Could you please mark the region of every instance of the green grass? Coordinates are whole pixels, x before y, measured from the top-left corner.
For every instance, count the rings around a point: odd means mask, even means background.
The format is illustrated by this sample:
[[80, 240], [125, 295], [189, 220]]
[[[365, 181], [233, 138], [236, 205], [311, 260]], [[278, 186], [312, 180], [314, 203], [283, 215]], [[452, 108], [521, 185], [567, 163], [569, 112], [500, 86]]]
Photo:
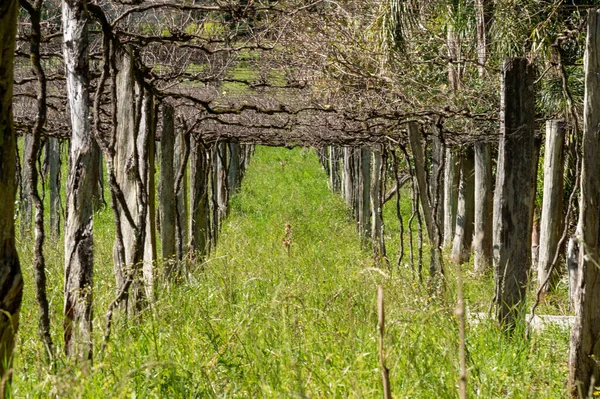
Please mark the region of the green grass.
[[[192, 282], [160, 288], [156, 304], [135, 321], [117, 315], [111, 342], [106, 353], [96, 354], [94, 366], [84, 372], [61, 355], [54, 370], [43, 364], [43, 350], [37, 336], [37, 308], [35, 304], [31, 266], [31, 241], [19, 242], [26, 284], [13, 383], [14, 397], [257, 398], [373, 398], [382, 396], [378, 358], [376, 288], [383, 284], [386, 298], [386, 353], [394, 398], [457, 398], [458, 356], [457, 322], [453, 312], [455, 298], [452, 269], [448, 272], [447, 290], [433, 295], [414, 277], [409, 268], [375, 269], [369, 251], [361, 248], [351, 216], [340, 197], [330, 192], [313, 150], [258, 148], [243, 183], [241, 192], [232, 198], [230, 214], [223, 228], [218, 246], [206, 263], [195, 267]], [[566, 396], [566, 363], [568, 347], [568, 332], [551, 328], [528, 339], [502, 336], [493, 321], [467, 327], [467, 338], [470, 396], [489, 398], [561, 398]], [[115, 291], [112, 273], [112, 246], [114, 235], [111, 210], [106, 208], [95, 216], [96, 273], [95, 278], [95, 349], [100, 346], [105, 310]], [[62, 243], [49, 241], [47, 247], [49, 283], [54, 339], [61, 353], [62, 269]], [[487, 304], [491, 295], [491, 278], [465, 278], [466, 296], [469, 306]], [[397, 225], [388, 206], [386, 210], [388, 252], [397, 252]], [[288, 222], [293, 230], [290, 255], [281, 243]], [[410, 198], [405, 194], [401, 205], [407, 221], [410, 208]]]

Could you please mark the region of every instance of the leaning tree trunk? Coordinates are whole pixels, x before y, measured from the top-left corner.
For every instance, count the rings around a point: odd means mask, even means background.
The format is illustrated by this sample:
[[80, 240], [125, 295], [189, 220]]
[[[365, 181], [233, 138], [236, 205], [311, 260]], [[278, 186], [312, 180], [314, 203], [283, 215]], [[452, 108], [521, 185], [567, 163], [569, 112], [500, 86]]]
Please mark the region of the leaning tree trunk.
[[63, 33], [67, 91], [72, 129], [70, 151], [70, 160], [68, 180], [66, 190], [65, 255], [65, 275], [64, 296], [65, 327], [64, 336], [66, 354], [83, 360], [92, 358], [92, 332], [93, 244], [93, 186], [92, 175], [88, 172], [92, 169], [93, 156], [92, 152], [93, 142], [90, 121], [89, 74], [88, 51], [89, 42], [87, 30], [87, 6], [85, 0], [63, 0], [62, 7]]
[[597, 174], [600, 166], [600, 82], [597, 78], [600, 73], [600, 10], [589, 11], [588, 20], [586, 50], [584, 60], [585, 82], [584, 107], [584, 125], [583, 129], [580, 210], [578, 229], [580, 245], [578, 276], [575, 294], [575, 321], [571, 334], [569, 364], [569, 385], [572, 397], [578, 397], [579, 392], [586, 393], [594, 386], [600, 382], [600, 369], [598, 361], [600, 357], [600, 271], [598, 265], [600, 261], [599, 251], [600, 229], [600, 181]]
[[483, 142], [475, 143], [475, 167], [474, 171], [475, 175], [474, 210], [474, 230], [473, 234], [474, 238], [473, 246], [474, 254], [474, 268], [476, 272], [482, 273], [488, 270], [492, 265], [492, 239], [493, 231], [492, 227], [493, 223], [493, 192], [491, 152], [491, 147], [489, 143]]
[[461, 264], [469, 261], [470, 257], [474, 226], [474, 198], [475, 184], [474, 171], [475, 167], [474, 152], [473, 147], [469, 146], [462, 151], [461, 158], [461, 171], [455, 234], [453, 244], [452, 259], [456, 264]]
[[[23, 284], [18, 256], [15, 244], [14, 213], [14, 207], [16, 191], [15, 171], [16, 163], [16, 138], [13, 123], [12, 101], [13, 93], [14, 59], [17, 18], [20, 3], [16, 0], [7, 0], [0, 3], [0, 87], [4, 88], [0, 92], [0, 205], [0, 262], [0, 373], [3, 379], [9, 378], [12, 365], [12, 355], [16, 334], [19, 324], [19, 315], [22, 296]], [[7, 392], [0, 392], [3, 397]]]
[[508, 330], [512, 330], [525, 302], [527, 278], [531, 262], [531, 240], [533, 209], [533, 201], [535, 193], [536, 175], [534, 136], [535, 111], [534, 106], [533, 78], [534, 74], [532, 67], [524, 57], [504, 61], [501, 97], [501, 132], [494, 204], [493, 246], [494, 250], [495, 292], [496, 317]]
[[562, 231], [563, 205], [563, 180], [564, 164], [563, 147], [565, 128], [564, 120], [551, 120], [546, 123], [546, 139], [544, 163], [544, 181], [540, 236], [540, 240], [538, 264], [538, 287], [542, 287], [545, 293], [556, 286], [558, 275], [557, 271], [552, 272], [553, 276], [546, 282], [549, 275]]

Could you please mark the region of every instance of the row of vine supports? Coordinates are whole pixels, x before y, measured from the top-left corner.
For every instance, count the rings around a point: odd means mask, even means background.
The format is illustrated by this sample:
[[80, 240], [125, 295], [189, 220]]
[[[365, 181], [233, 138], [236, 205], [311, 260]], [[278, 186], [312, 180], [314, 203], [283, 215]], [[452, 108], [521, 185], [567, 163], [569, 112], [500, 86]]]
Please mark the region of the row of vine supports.
[[[431, 249], [429, 276], [434, 281], [444, 275], [443, 248], [448, 248], [450, 261], [458, 265], [468, 263], [474, 253], [474, 274], [494, 273], [495, 288], [493, 299], [496, 317], [504, 329], [512, 333], [519, 322], [532, 320], [535, 309], [546, 293], [553, 291], [566, 268], [560, 268], [560, 259], [565, 260], [568, 266], [569, 298], [576, 313], [576, 324], [571, 342], [571, 389], [587, 391], [592, 380], [574, 376], [581, 367], [595, 373], [581, 358], [575, 359], [582, 343], [574, 338], [584, 321], [581, 308], [587, 294], [579, 259], [587, 259], [586, 254], [593, 245], [585, 247], [569, 225], [572, 218], [576, 188], [572, 186], [566, 209], [564, 205], [567, 125], [562, 119], [546, 121], [543, 168], [543, 184], [537, 187], [542, 134], [536, 134], [532, 66], [526, 59], [518, 58], [505, 61], [503, 73], [501, 129], [497, 146], [487, 137], [458, 147], [445, 141], [439, 131], [424, 132], [417, 123], [407, 123], [408, 149], [402, 144], [371, 147], [323, 147], [318, 150], [319, 159], [328, 176], [330, 188], [343, 196], [356, 221], [357, 230], [365, 245], [372, 249], [375, 265], [390, 267], [384, 237], [383, 205], [395, 196], [400, 229], [399, 265], [402, 260], [405, 242], [409, 244], [410, 264], [422, 281], [424, 234]], [[400, 211], [400, 196], [404, 185], [409, 186], [412, 202], [412, 214], [406, 224]], [[537, 297], [531, 313], [525, 320], [525, 300], [531, 276], [536, 276]], [[413, 242], [413, 220], [418, 228], [416, 249]], [[536, 192], [539, 188], [543, 192], [541, 204], [536, 205]], [[579, 229], [591, 221], [580, 216]], [[570, 233], [569, 246], [565, 245]]]
[[[228, 212], [230, 198], [239, 188], [255, 146], [231, 142], [204, 143], [186, 124], [185, 120], [177, 117], [172, 105], [154, 103], [149, 95], [147, 105], [138, 110], [142, 113], [149, 111], [147, 137], [140, 139], [140, 133], [146, 128], [142, 122], [136, 135], [127, 130], [117, 134], [117, 143], [114, 156], [116, 162], [108, 162], [107, 174], [114, 179], [111, 189], [113, 211], [117, 216], [114, 255], [117, 294], [107, 313], [105, 341], [110, 338], [111, 316], [120, 307], [131, 317], [137, 317], [144, 308], [152, 303], [156, 285], [186, 280], [193, 267], [202, 263], [216, 244], [220, 228]], [[39, 171], [42, 183], [49, 186], [51, 239], [58, 240], [64, 220], [65, 212], [60, 202], [61, 179], [60, 168], [70, 141], [50, 137], [33, 156], [37, 163], [45, 163], [48, 159], [48, 167]], [[92, 360], [91, 323], [92, 301], [82, 301], [86, 306], [79, 309], [65, 309], [73, 324], [65, 324], [65, 348], [68, 354]], [[23, 204], [31, 202], [31, 176], [37, 176], [38, 170], [31, 172], [31, 161], [19, 163], [21, 176], [19, 217], [21, 240], [31, 236], [32, 207]], [[98, 157], [94, 162], [100, 173], [93, 173], [94, 200], [92, 205], [95, 212], [107, 205], [103, 197], [104, 178], [102, 153], [98, 153]], [[51, 360], [55, 357], [54, 348], [50, 335], [50, 321], [47, 301], [38, 303], [45, 318], [41, 323], [41, 334]], [[24, 134], [22, 141], [25, 149], [33, 137]], [[90, 293], [93, 282], [89, 279], [84, 293]], [[161, 242], [162, 254], [157, 254], [157, 239]], [[138, 151], [138, 164], [130, 157]], [[135, 234], [143, 228], [144, 234]], [[143, 120], [145, 115], [139, 115], [138, 119]], [[159, 164], [160, 174], [156, 171]]]

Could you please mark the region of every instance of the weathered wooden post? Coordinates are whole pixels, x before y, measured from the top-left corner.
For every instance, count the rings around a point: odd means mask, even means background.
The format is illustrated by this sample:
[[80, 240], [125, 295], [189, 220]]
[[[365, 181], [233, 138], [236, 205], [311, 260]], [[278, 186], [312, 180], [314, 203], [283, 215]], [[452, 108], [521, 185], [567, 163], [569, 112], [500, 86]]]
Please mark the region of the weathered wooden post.
[[189, 252], [192, 259], [197, 259], [202, 261], [208, 252], [210, 241], [210, 215], [208, 193], [208, 162], [206, 150], [201, 140], [193, 134], [191, 141], [190, 166], [191, 179], [190, 200], [190, 231]]
[[144, 225], [145, 229], [144, 239], [143, 268], [144, 287], [147, 298], [154, 299], [154, 264], [157, 258], [156, 249], [156, 228], [155, 224], [156, 204], [155, 197], [156, 193], [155, 180], [155, 145], [156, 119], [154, 113], [155, 108], [153, 94], [145, 86], [142, 90], [144, 91], [141, 112], [142, 112], [137, 140], [137, 145], [139, 172], [141, 176], [143, 194], [146, 198], [146, 216]]
[[429, 196], [431, 204], [432, 216], [432, 222], [436, 224], [436, 230], [443, 240], [445, 226], [444, 225], [445, 214], [444, 207], [445, 203], [444, 198], [445, 191], [444, 189], [443, 180], [445, 169], [444, 165], [445, 161], [445, 150], [440, 136], [442, 133], [439, 128], [437, 133], [430, 136], [431, 138], [431, 172], [429, 175]]
[[453, 148], [447, 147], [445, 151], [444, 176], [444, 230], [443, 241], [444, 245], [450, 244], [453, 242], [456, 223], [456, 216], [458, 201], [458, 189], [460, 173], [460, 161], [457, 150]]
[[414, 161], [414, 167], [417, 183], [421, 207], [423, 212], [428, 238], [431, 246], [430, 259], [430, 277], [434, 278], [438, 273], [443, 273], [441, 259], [439, 233], [433, 220], [431, 206], [428, 196], [427, 180], [426, 177], [424, 151], [418, 126], [415, 121], [408, 124], [408, 135]]
[[176, 270], [176, 241], [175, 237], [177, 212], [176, 205], [174, 159], [175, 130], [174, 121], [174, 111], [172, 106], [168, 104], [163, 104], [162, 120], [161, 149], [160, 153], [161, 157], [160, 200], [161, 231], [160, 232], [161, 238], [162, 256], [164, 264], [164, 273], [167, 278], [171, 279], [175, 276]]
[[554, 287], [557, 281], [558, 272], [554, 271], [550, 280], [546, 282], [555, 255], [562, 230], [563, 186], [564, 159], [563, 146], [565, 130], [565, 122], [561, 120], [551, 120], [546, 123], [546, 139], [544, 163], [544, 181], [539, 250], [538, 271], [538, 287], [542, 287], [546, 292]]
[[343, 151], [342, 168], [342, 177], [343, 195], [346, 201], [346, 203], [352, 210], [354, 206], [353, 201], [353, 187], [354, 183], [353, 178], [354, 178], [353, 171], [353, 164], [352, 147], [344, 147]]
[[371, 206], [371, 235], [374, 257], [378, 263], [385, 259], [386, 255], [386, 251], [384, 239], [384, 229], [382, 209], [383, 200], [382, 195], [382, 167], [383, 169], [381, 147], [380, 145], [372, 151], [372, 153], [371, 184], [370, 198]]
[[359, 234], [365, 238], [369, 238], [371, 230], [370, 217], [370, 212], [371, 208], [370, 204], [371, 172], [371, 150], [364, 147], [360, 149], [360, 190], [358, 220]]
[[89, 73], [87, 15], [86, 2], [81, 0], [62, 1], [62, 17], [63, 47], [66, 76], [67, 95], [69, 104], [71, 125], [70, 157], [68, 181], [66, 191], [65, 253], [64, 312], [64, 331], [65, 351], [68, 356], [75, 356], [81, 360], [92, 360], [92, 331], [93, 247], [93, 203], [92, 199], [93, 183], [90, 171], [93, 160], [93, 141], [90, 123]]
[[13, 91], [15, 42], [19, 2], [15, 0], [8, 0], [0, 3], [0, 51], [3, 55], [0, 59], [0, 89], [0, 205], [0, 271], [0, 350], [0, 375], [7, 376], [12, 366], [12, 356], [16, 335], [18, 328], [23, 287], [23, 283], [17, 250], [15, 244], [14, 205], [17, 188], [15, 179], [16, 157], [16, 138], [13, 121]]
[[472, 146], [468, 146], [463, 149], [461, 156], [461, 168], [456, 222], [456, 226], [452, 252], [452, 258], [453, 262], [460, 264], [468, 262], [470, 258], [472, 241], [474, 228], [474, 202], [475, 180], [474, 171], [475, 167], [474, 150]]
[[493, 190], [491, 152], [491, 147], [489, 143], [483, 142], [479, 142], [474, 145], [475, 153], [475, 178], [474, 182], [475, 186], [474, 197], [474, 230], [473, 235], [474, 265], [474, 270], [479, 273], [483, 273], [491, 268], [493, 263], [492, 258], [493, 216]]
[[240, 144], [236, 142], [230, 142], [229, 145], [229, 153], [230, 155], [228, 171], [228, 192], [232, 195], [239, 190], [240, 185], [241, 181], [240, 164]]
[[58, 238], [60, 234], [61, 226], [60, 185], [60, 170], [61, 160], [60, 143], [58, 139], [54, 137], [51, 137], [48, 142], [46, 149], [48, 153], [49, 171], [50, 201], [50, 233], [53, 238]]
[[587, 37], [584, 61], [585, 84], [584, 101], [584, 124], [583, 128], [580, 209], [578, 232], [580, 247], [577, 287], [575, 294], [575, 322], [571, 332], [569, 367], [569, 385], [572, 397], [578, 397], [580, 393], [587, 394], [600, 380], [600, 370], [598, 362], [600, 358], [600, 301], [600, 269], [597, 264], [600, 260], [599, 251], [600, 227], [600, 181], [597, 176], [600, 165], [600, 83], [598, 77], [600, 73], [600, 10], [592, 9], [588, 15]]
[[534, 151], [534, 126], [535, 118], [533, 80], [534, 73], [532, 67], [524, 57], [504, 61], [501, 97], [501, 132], [494, 203], [493, 248], [495, 279], [495, 300], [497, 318], [509, 331], [513, 328], [525, 301], [527, 278], [531, 263], [531, 239], [533, 208], [533, 199], [535, 194], [536, 170]]
[[328, 156], [329, 164], [329, 169], [330, 171], [329, 178], [331, 190], [335, 192], [340, 192], [341, 188], [340, 175], [340, 168], [339, 164], [340, 156], [339, 157], [340, 150], [334, 146], [329, 147], [329, 158]]
[[21, 184], [20, 201], [20, 208], [19, 212], [20, 218], [20, 228], [21, 238], [30, 237], [31, 235], [32, 219], [32, 201], [30, 197], [31, 187], [29, 178], [30, 168], [26, 160], [26, 154], [29, 154], [33, 145], [33, 134], [23, 134], [23, 153], [21, 165], [21, 175], [20, 180]]
[[[176, 209], [177, 214], [176, 227], [176, 248], [177, 258], [180, 262], [184, 262], [185, 257], [187, 253], [187, 245], [189, 238], [189, 230], [188, 205], [188, 181], [187, 164], [188, 158], [184, 155], [189, 153], [189, 139], [187, 139], [183, 129], [178, 129], [177, 134], [175, 138], [174, 151], [175, 156], [174, 161], [174, 168], [177, 173], [175, 183]], [[182, 268], [185, 269], [185, 265], [181, 264]]]

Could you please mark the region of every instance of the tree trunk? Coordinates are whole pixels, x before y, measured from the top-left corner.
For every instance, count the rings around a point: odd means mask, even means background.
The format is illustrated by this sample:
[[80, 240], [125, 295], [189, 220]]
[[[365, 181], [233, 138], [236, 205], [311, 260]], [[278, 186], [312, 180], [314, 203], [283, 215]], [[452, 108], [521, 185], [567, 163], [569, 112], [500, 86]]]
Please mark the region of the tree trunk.
[[164, 272], [167, 279], [172, 279], [176, 273], [176, 241], [175, 236], [177, 211], [176, 210], [174, 161], [174, 144], [175, 140], [174, 123], [174, 111], [172, 106], [165, 104], [163, 107], [163, 119], [162, 123], [161, 148], [160, 204], [161, 230], [161, 238], [162, 256], [165, 268]]
[[563, 180], [564, 164], [563, 147], [565, 128], [565, 121], [554, 120], [546, 122], [546, 139], [544, 163], [544, 181], [540, 236], [538, 268], [538, 287], [542, 287], [545, 292], [554, 288], [558, 280], [558, 274], [556, 269], [553, 273], [553, 277], [545, 284], [550, 271], [562, 230], [563, 209]]
[[512, 330], [525, 302], [527, 278], [531, 262], [531, 241], [533, 206], [536, 180], [535, 171], [534, 125], [535, 117], [533, 83], [533, 69], [525, 57], [504, 61], [503, 70], [503, 82], [501, 94], [501, 131], [497, 172], [496, 189], [494, 200], [493, 250], [495, 278], [495, 301], [497, 318], [508, 330]]
[[468, 262], [470, 258], [474, 227], [474, 203], [475, 179], [474, 175], [475, 163], [473, 147], [469, 146], [462, 151], [461, 158], [461, 171], [455, 234], [452, 253], [452, 259], [455, 263], [460, 264]]
[[492, 259], [493, 213], [493, 192], [491, 152], [491, 147], [489, 143], [483, 142], [475, 143], [475, 172], [474, 213], [474, 232], [473, 236], [474, 264], [474, 270], [478, 273], [483, 273], [490, 269], [493, 263]]
[[444, 165], [444, 233], [443, 242], [445, 245], [453, 243], [456, 223], [456, 216], [458, 201], [458, 189], [460, 173], [459, 174], [460, 168], [459, 158], [456, 150], [451, 148], [446, 148], [446, 157]]
[[71, 137], [69, 171], [66, 193], [65, 256], [65, 274], [64, 297], [65, 326], [64, 337], [66, 354], [84, 360], [92, 360], [92, 345], [93, 231], [93, 180], [90, 172], [93, 160], [93, 143], [90, 122], [89, 75], [88, 50], [89, 42], [87, 30], [87, 8], [85, 0], [62, 0], [62, 11], [65, 69], [72, 133]]
[[61, 157], [60, 144], [59, 139], [53, 137], [50, 138], [46, 147], [48, 152], [49, 166], [50, 206], [50, 233], [52, 238], [56, 239], [59, 237], [61, 228], [61, 205], [60, 188], [61, 184], [60, 179]]
[[[10, 378], [9, 372], [12, 368], [12, 355], [17, 331], [19, 324], [19, 315], [22, 297], [23, 283], [17, 250], [15, 244], [14, 207], [16, 192], [15, 170], [16, 166], [16, 138], [13, 123], [12, 101], [13, 95], [14, 63], [15, 41], [19, 2], [15, 0], [8, 0], [0, 3], [0, 56], [0, 89], [0, 205], [0, 262], [0, 374], [3, 378]], [[1, 393], [7, 396], [6, 392]]]
[[584, 60], [585, 82], [584, 109], [584, 121], [582, 147], [583, 153], [581, 175], [580, 211], [578, 229], [580, 244], [579, 264], [575, 310], [575, 323], [571, 332], [569, 367], [569, 386], [573, 397], [577, 397], [579, 392], [587, 393], [593, 385], [600, 383], [600, 369], [598, 363], [600, 356], [600, 295], [599, 241], [600, 237], [600, 209], [598, 205], [600, 198], [600, 181], [597, 176], [600, 164], [600, 82], [597, 78], [600, 73], [600, 10], [592, 9], [588, 15], [586, 50]]

